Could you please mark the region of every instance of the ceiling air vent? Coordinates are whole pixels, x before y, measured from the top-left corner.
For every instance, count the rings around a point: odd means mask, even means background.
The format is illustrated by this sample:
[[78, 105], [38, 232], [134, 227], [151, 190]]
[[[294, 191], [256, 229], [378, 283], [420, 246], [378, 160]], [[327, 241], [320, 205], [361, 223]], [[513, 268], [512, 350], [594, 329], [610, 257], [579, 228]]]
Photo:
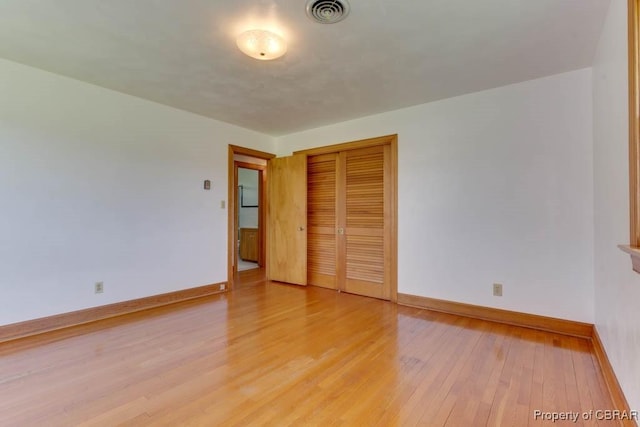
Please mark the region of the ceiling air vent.
[[350, 7], [346, 0], [308, 0], [306, 7], [306, 13], [313, 21], [324, 24], [331, 24], [336, 23], [344, 19], [349, 13]]

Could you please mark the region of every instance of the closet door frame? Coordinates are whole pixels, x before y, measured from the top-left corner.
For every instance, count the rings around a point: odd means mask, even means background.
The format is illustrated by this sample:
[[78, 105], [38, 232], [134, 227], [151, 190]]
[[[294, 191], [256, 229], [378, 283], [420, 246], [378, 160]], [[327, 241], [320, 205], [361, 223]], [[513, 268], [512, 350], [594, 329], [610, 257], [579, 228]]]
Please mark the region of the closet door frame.
[[293, 152], [296, 154], [305, 154], [308, 156], [313, 156], [371, 147], [378, 146], [388, 145], [390, 151], [389, 156], [390, 180], [386, 184], [389, 191], [388, 210], [385, 214], [385, 232], [389, 238], [390, 250], [390, 256], [384, 262], [385, 276], [389, 277], [390, 297], [390, 301], [397, 302], [398, 289], [397, 288], [397, 249], [398, 223], [397, 219], [398, 205], [397, 191], [398, 183], [398, 166], [397, 143], [397, 134], [393, 134], [379, 137], [337, 144]]

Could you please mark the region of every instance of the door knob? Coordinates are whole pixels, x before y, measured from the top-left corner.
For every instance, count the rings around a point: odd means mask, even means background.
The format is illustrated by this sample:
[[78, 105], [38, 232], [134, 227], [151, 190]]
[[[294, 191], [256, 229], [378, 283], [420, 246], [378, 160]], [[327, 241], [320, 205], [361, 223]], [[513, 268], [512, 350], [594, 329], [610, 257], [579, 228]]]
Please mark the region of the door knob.
[[338, 227], [337, 232], [339, 235], [343, 235], [344, 233], [344, 228], [339, 228]]
[[298, 231], [304, 231], [304, 227], [300, 226], [296, 229], [298, 229]]

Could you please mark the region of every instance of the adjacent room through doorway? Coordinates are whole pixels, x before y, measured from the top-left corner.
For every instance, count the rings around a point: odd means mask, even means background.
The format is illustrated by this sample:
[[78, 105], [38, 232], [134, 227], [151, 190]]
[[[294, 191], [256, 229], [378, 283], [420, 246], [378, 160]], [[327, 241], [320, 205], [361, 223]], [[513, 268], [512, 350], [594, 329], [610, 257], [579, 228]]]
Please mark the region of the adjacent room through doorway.
[[260, 171], [256, 169], [251, 169], [244, 167], [238, 167], [238, 198], [236, 202], [238, 214], [237, 218], [238, 230], [238, 237], [237, 246], [238, 253], [237, 260], [237, 271], [242, 271], [259, 268], [259, 211], [260, 207], [258, 195], [259, 195], [259, 177]]

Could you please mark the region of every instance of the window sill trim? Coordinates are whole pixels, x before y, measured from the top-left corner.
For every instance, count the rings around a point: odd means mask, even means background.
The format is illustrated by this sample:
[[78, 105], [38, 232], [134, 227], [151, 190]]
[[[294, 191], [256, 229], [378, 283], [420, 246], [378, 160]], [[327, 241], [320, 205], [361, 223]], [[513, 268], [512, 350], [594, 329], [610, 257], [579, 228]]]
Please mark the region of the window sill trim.
[[618, 248], [624, 252], [630, 255], [632, 264], [632, 267], [635, 272], [640, 273], [640, 247], [636, 247], [628, 245], [618, 245]]

